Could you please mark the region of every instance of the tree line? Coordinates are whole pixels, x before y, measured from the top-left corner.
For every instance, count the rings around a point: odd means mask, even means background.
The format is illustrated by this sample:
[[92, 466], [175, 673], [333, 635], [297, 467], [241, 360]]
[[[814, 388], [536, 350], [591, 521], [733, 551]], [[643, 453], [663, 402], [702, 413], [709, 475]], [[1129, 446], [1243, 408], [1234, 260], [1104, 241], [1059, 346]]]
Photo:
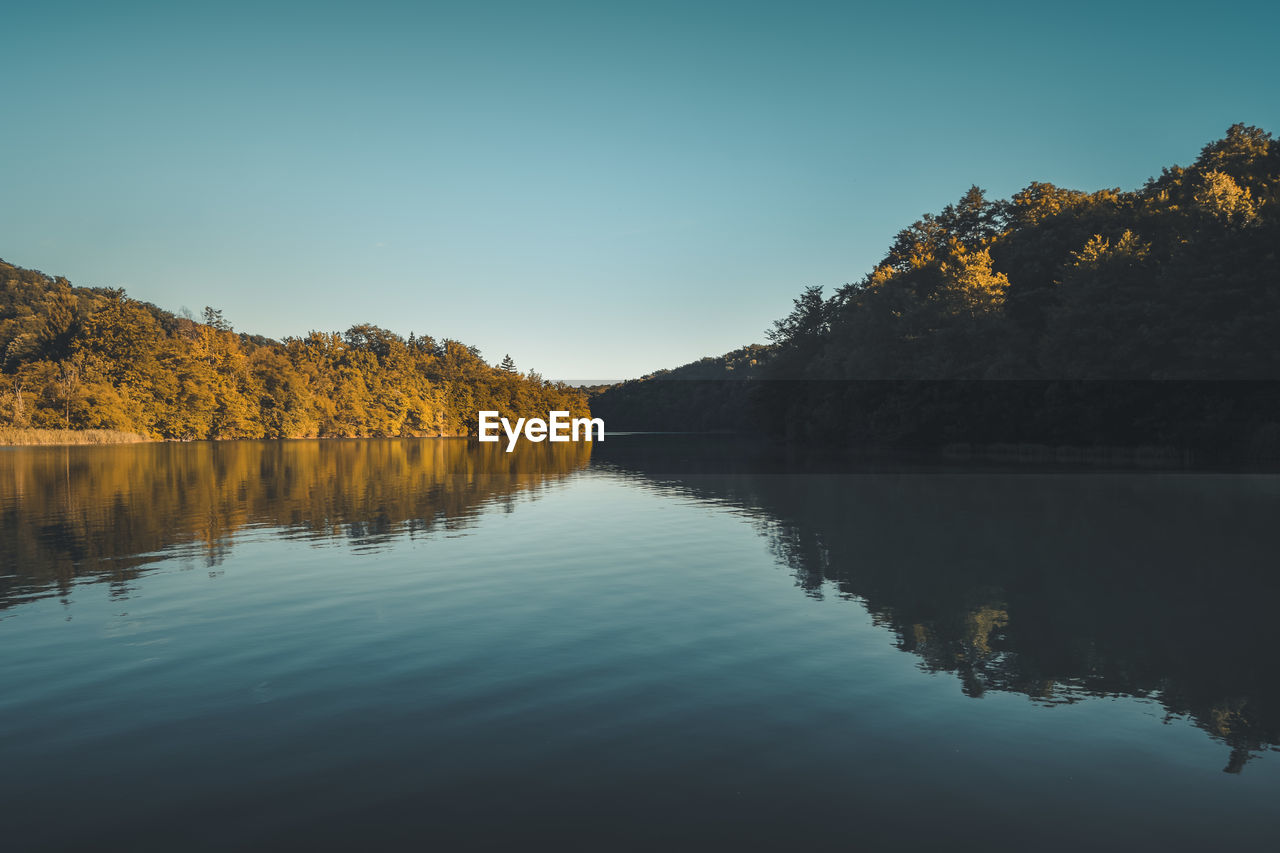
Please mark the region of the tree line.
[[[821, 286], [804, 288], [789, 315], [775, 322], [748, 395], [740, 419], [774, 435], [826, 443], [852, 441], [929, 444], [957, 441], [1158, 442], [1203, 446], [1225, 441], [1280, 450], [1280, 410], [1274, 383], [1280, 379], [1280, 205], [1280, 143], [1260, 128], [1237, 124], [1205, 147], [1190, 167], [1168, 166], [1139, 189], [1084, 192], [1035, 181], [1008, 200], [991, 200], [976, 186], [937, 214], [928, 214], [898, 233], [884, 258], [865, 276], [825, 297]], [[593, 405], [620, 408], [642, 389], [615, 385], [593, 401]], [[689, 389], [674, 387], [668, 392], [670, 422], [694, 419], [680, 401], [691, 398]]]
[[590, 414], [582, 392], [516, 369], [509, 355], [498, 368], [485, 362], [478, 350], [457, 341], [410, 334], [407, 339], [375, 325], [357, 324], [342, 332], [314, 332], [280, 341], [236, 332], [219, 311], [208, 307], [198, 320], [184, 311], [179, 316], [129, 297], [120, 289], [76, 287], [66, 280], [0, 261], [0, 426], [116, 430], [169, 439], [201, 439], [468, 435], [476, 430], [476, 411], [489, 408], [516, 417], [562, 409], [580, 417]]
[[591, 395], [592, 410], [614, 429], [649, 431], [735, 431], [742, 428], [751, 399], [752, 386], [749, 380], [759, 380], [772, 352], [771, 346], [751, 344], [717, 357], [708, 357], [668, 370], [660, 370], [637, 379], [611, 385], [588, 386], [584, 390]]

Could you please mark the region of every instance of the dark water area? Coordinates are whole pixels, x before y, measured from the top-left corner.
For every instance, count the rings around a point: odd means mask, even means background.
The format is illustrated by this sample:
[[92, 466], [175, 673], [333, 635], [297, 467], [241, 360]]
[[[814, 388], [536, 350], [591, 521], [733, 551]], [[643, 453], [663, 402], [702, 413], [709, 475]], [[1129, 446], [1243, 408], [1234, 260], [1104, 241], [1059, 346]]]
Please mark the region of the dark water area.
[[616, 430], [748, 432], [788, 439], [793, 445], [846, 449], [876, 446], [918, 451], [951, 446], [1038, 446], [1042, 455], [1104, 461], [1109, 454], [1189, 461], [1198, 466], [1280, 466], [1280, 382], [1273, 379], [1036, 379], [969, 380], [951, 379], [808, 379], [797, 376], [765, 378], [739, 367], [727, 372], [736, 378], [658, 378], [621, 383], [591, 397], [592, 412]]
[[843, 461], [715, 436], [620, 436], [592, 445], [520, 445], [515, 453], [458, 439], [241, 442], [0, 450], [0, 816], [6, 849], [33, 850], [654, 848], [1022, 848], [1183, 849], [1270, 846], [1280, 833], [1280, 627], [1273, 613], [1280, 594], [1280, 477], [1274, 474], [951, 464], [895, 459]]

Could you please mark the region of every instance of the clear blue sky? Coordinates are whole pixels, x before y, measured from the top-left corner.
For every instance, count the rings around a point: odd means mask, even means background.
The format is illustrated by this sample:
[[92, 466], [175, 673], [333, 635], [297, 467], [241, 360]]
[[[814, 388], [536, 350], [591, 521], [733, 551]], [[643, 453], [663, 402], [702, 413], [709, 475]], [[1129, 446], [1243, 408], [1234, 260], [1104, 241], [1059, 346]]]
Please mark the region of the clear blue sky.
[[61, 3], [8, 4], [0, 92], [0, 258], [87, 285], [114, 286], [171, 310], [218, 306], [238, 329], [278, 337], [369, 322], [398, 331], [456, 338], [554, 378], [625, 378], [759, 341], [803, 287], [857, 281], [880, 259], [896, 231], [976, 184], [1003, 198], [1036, 179], [1081, 189], [1137, 186], [1165, 165], [1187, 162], [1237, 120], [1280, 133], [1279, 3], [915, 3], [859, 7], [853, 3], [641, 2]]

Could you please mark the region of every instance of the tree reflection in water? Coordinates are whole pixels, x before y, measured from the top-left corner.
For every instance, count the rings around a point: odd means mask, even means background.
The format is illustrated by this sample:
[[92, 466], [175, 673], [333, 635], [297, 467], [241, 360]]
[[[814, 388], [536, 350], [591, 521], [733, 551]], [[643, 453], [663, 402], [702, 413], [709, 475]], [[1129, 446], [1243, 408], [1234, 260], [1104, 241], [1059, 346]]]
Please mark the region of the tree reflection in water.
[[748, 443], [693, 438], [619, 442], [598, 447], [594, 463], [689, 495], [744, 507], [806, 594], [855, 600], [930, 672], [954, 672], [965, 694], [979, 699], [988, 691], [1014, 692], [1045, 706], [1123, 694], [1148, 698], [1164, 707], [1166, 721], [1183, 716], [1231, 748], [1225, 771], [1239, 773], [1251, 756], [1280, 744], [1280, 688], [1275, 677], [1280, 625], [1272, 613], [1280, 591], [1275, 556], [1280, 550], [1280, 477], [1182, 472], [1102, 472], [1077, 469], [1001, 470], [888, 461], [834, 463]]
[[76, 581], [101, 580], [127, 585], [168, 549], [182, 547], [198, 553], [210, 568], [217, 565], [242, 531], [263, 526], [320, 543], [337, 539], [361, 549], [385, 547], [393, 536], [468, 528], [484, 506], [506, 504], [585, 467], [590, 460], [590, 443], [539, 444], [508, 455], [496, 446], [459, 439], [347, 439], [146, 444], [120, 447], [40, 447], [0, 452], [0, 557], [15, 569], [0, 576], [0, 609], [34, 596], [65, 595]]
[[1280, 479], [1271, 476], [943, 468], [883, 462], [839, 465], [717, 438], [633, 437], [597, 444], [532, 444], [508, 455], [496, 446], [449, 439], [248, 442], [28, 449], [0, 452], [0, 610], [28, 599], [67, 594], [75, 582], [107, 581], [121, 593], [152, 564], [182, 549], [214, 568], [237, 539], [265, 527], [274, 535], [364, 549], [388, 548], [394, 538], [466, 529], [486, 507], [511, 510], [519, 498], [585, 469], [743, 510], [810, 597], [837, 596], [859, 603], [926, 671], [955, 673], [963, 693], [976, 699], [993, 690], [1021, 694], [1044, 707], [1121, 694], [1159, 702], [1168, 720], [1183, 716], [1231, 749], [1225, 770], [1238, 773], [1251, 757], [1280, 743], [1280, 690], [1274, 677], [1280, 626], [1271, 613], [1280, 590], [1274, 555], [1280, 552]]

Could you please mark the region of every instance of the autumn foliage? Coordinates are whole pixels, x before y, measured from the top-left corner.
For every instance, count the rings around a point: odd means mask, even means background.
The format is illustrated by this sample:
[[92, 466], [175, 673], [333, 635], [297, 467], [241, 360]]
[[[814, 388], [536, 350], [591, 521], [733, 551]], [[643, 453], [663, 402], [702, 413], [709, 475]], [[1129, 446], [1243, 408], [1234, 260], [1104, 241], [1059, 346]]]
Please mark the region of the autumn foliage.
[[218, 311], [207, 308], [201, 320], [173, 314], [126, 296], [122, 290], [73, 287], [68, 281], [0, 262], [0, 427], [115, 430], [171, 439], [202, 439], [465, 435], [476, 431], [476, 411], [489, 408], [513, 416], [545, 415], [552, 408], [588, 415], [586, 400], [578, 390], [543, 380], [539, 375], [489, 366], [475, 349], [458, 342], [411, 334], [407, 339], [372, 325], [354, 325], [345, 332], [314, 332], [280, 342], [235, 332]]

